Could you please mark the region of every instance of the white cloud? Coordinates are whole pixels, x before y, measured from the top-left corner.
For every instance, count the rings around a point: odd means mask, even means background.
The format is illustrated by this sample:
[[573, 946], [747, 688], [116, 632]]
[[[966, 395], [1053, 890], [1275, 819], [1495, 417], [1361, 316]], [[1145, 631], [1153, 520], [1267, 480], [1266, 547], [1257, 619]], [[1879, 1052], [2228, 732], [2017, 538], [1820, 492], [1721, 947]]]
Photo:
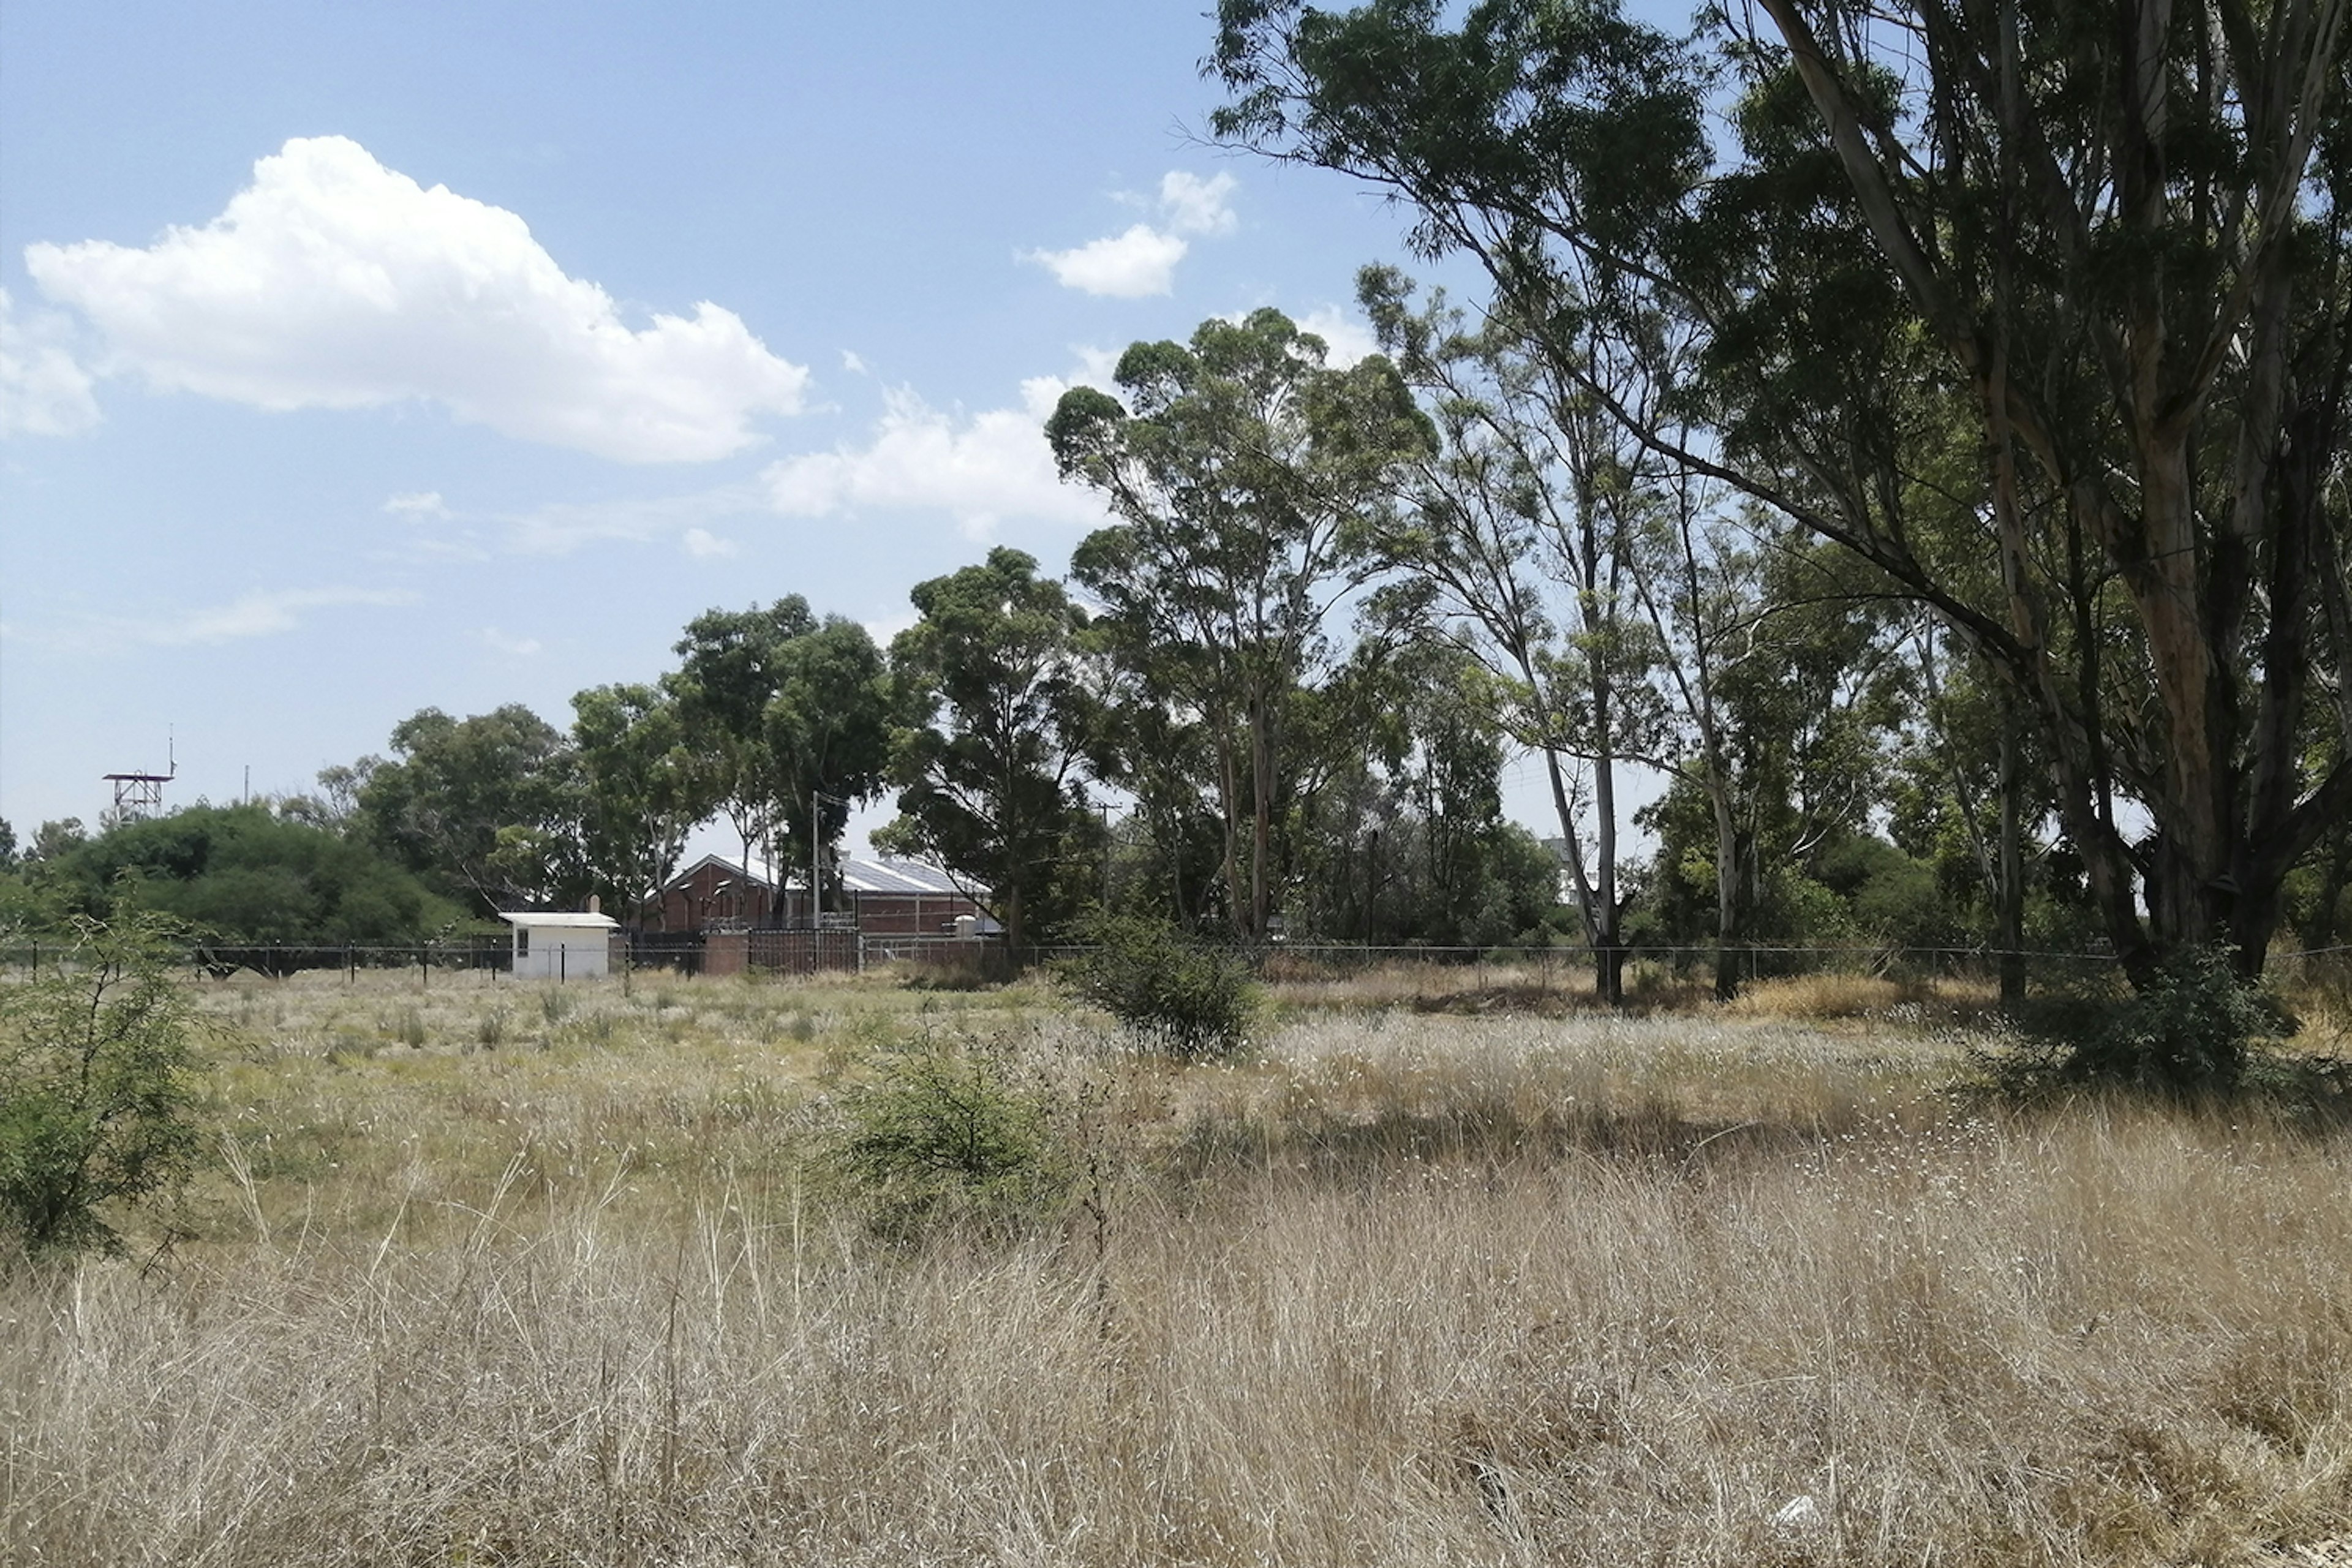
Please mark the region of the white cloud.
[[1219, 236], [1233, 232], [1237, 221], [1227, 199], [1238, 183], [1231, 174], [1221, 174], [1205, 180], [1182, 171], [1171, 171], [1163, 176], [1160, 195], [1160, 206], [1171, 226], [1180, 232]]
[[1017, 517], [1082, 527], [1099, 526], [1108, 518], [1090, 491], [1059, 480], [1042, 427], [1068, 383], [1053, 376], [1024, 381], [1021, 405], [963, 416], [934, 409], [908, 389], [893, 391], [872, 438], [861, 444], [782, 459], [761, 474], [772, 509], [789, 516], [819, 517], [866, 508], [944, 511], [954, 518], [970, 537], [989, 538], [1004, 520]]
[[912, 627], [920, 617], [910, 609], [861, 623], [867, 634], [878, 647], [887, 648], [898, 635]]
[[[1223, 173], [1205, 179], [1183, 171], [1170, 171], [1161, 179], [1157, 202], [1165, 227], [1138, 222], [1118, 235], [1103, 237], [1067, 250], [1023, 252], [1019, 258], [1045, 266], [1063, 286], [1102, 297], [1138, 298], [1171, 293], [1175, 268], [1190, 250], [1183, 235], [1218, 236], [1232, 233], [1237, 221], [1228, 198], [1238, 184], [1233, 175]], [[1140, 197], [1125, 195], [1117, 199], [1130, 205], [1143, 205]]]
[[484, 644], [496, 651], [514, 658], [524, 658], [534, 657], [542, 651], [542, 644], [536, 638], [509, 637], [496, 627], [484, 627], [479, 635]]
[[697, 559], [708, 559], [731, 557], [738, 553], [739, 546], [733, 542], [715, 535], [706, 529], [698, 526], [687, 529], [680, 537], [683, 545], [688, 554]]
[[1303, 331], [1310, 332], [1323, 339], [1328, 349], [1327, 363], [1337, 368], [1348, 368], [1378, 351], [1378, 340], [1369, 326], [1349, 317], [1339, 306], [1327, 306], [1309, 311], [1297, 319], [1296, 325]]
[[330, 587], [326, 588], [250, 592], [226, 605], [203, 608], [141, 624], [140, 635], [144, 641], [169, 646], [220, 643], [291, 631], [301, 625], [305, 610], [361, 605], [395, 605], [410, 602], [414, 596], [402, 591]]
[[75, 358], [66, 334], [67, 321], [53, 311], [17, 321], [8, 291], [0, 288], [0, 435], [65, 436], [84, 431], [99, 423], [100, 412], [92, 394], [93, 377]]
[[382, 510], [393, 515], [447, 520], [452, 514], [438, 491], [425, 491], [395, 494], [385, 500]]
[[1072, 345], [1070, 351], [1077, 365], [1073, 384], [1108, 389], [1112, 385], [1120, 352], [1092, 345]]
[[721, 458], [759, 441], [754, 416], [798, 411], [809, 373], [771, 353], [734, 313], [704, 300], [687, 317], [656, 313], [647, 328], [632, 330], [601, 286], [567, 276], [516, 215], [386, 169], [354, 141], [330, 137], [295, 140], [256, 164], [253, 181], [207, 226], [173, 228], [143, 250], [102, 241], [28, 246], [26, 264], [47, 295], [83, 311], [108, 340], [110, 369], [137, 369], [151, 384], [274, 409], [361, 407], [425, 399], [506, 435], [630, 461], [695, 461]]
[[1190, 248], [1184, 239], [1139, 222], [1118, 236], [1097, 239], [1067, 251], [1033, 251], [1024, 258], [1046, 267], [1063, 286], [1103, 297], [1137, 298], [1171, 293], [1174, 268]]

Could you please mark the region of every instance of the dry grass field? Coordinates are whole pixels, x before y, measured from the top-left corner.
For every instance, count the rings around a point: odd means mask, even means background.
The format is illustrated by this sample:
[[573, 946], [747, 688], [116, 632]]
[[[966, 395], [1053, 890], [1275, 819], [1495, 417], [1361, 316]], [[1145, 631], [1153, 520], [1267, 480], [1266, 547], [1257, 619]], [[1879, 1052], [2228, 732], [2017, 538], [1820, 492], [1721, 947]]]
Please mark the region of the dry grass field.
[[[1395, 995], [1291, 995], [1244, 1064], [1181, 1067], [1134, 1055], [1038, 985], [960, 995], [860, 984], [651, 980], [548, 987], [414, 974], [208, 984], [220, 1067], [211, 1135], [218, 1154], [161, 1252], [0, 1279], [0, 1558], [13, 1564], [2210, 1564], [2315, 1562], [2352, 1528], [2352, 1174], [2341, 1136], [2271, 1117], [2093, 1102], [2019, 1113], [1949, 1092], [1964, 1040], [1916, 995], [1844, 1008], [1826, 1026], [1745, 1011], [1617, 1017], [1366, 1005]], [[877, 1234], [818, 1156], [848, 1089], [893, 1042], [979, 1040], [1050, 1106], [1073, 1182], [1033, 1223]]]

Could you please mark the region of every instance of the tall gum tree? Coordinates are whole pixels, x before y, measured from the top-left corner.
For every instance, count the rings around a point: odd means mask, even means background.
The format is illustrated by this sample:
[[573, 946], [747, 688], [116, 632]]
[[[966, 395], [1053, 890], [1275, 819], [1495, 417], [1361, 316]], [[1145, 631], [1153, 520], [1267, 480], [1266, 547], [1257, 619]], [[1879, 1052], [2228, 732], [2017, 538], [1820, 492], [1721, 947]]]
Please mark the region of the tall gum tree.
[[819, 623], [803, 596], [792, 594], [765, 607], [756, 604], [741, 611], [712, 609], [688, 622], [675, 648], [682, 666], [668, 678], [687, 746], [698, 760], [696, 774], [702, 786], [696, 817], [723, 813], [738, 831], [746, 871], [752, 869], [757, 848], [773, 871], [773, 835], [779, 820], [774, 760], [769, 745], [768, 709], [783, 685], [782, 650], [786, 644], [817, 630]]
[[1274, 828], [1297, 769], [1285, 730], [1299, 687], [1324, 682], [1339, 665], [1328, 617], [1375, 567], [1364, 537], [1365, 520], [1399, 454], [1426, 442], [1426, 428], [1388, 362], [1375, 355], [1345, 371], [1327, 366], [1325, 343], [1269, 308], [1239, 321], [1205, 321], [1188, 342], [1136, 342], [1119, 359], [1114, 379], [1126, 401], [1088, 386], [1066, 393], [1046, 427], [1061, 475], [1102, 492], [1119, 522], [1083, 540], [1073, 558], [1073, 577], [1103, 605], [1107, 633], [1171, 715], [1200, 720], [1215, 752], [1228, 907], [1242, 937], [1264, 940], [1279, 890]]
[[[2278, 924], [2286, 874], [2352, 801], [2352, 766], [2312, 732], [2352, 733], [2352, 596], [2345, 569], [2346, 388], [2352, 376], [2352, 86], [2346, 70], [2348, 0], [1771, 0], [1716, 20], [1709, 58], [1600, 1], [1485, 0], [1460, 13], [1430, 0], [1387, 0], [1335, 12], [1288, 0], [1224, 0], [1212, 66], [1234, 95], [1215, 123], [1228, 140], [1385, 184], [1413, 208], [1423, 248], [1473, 253], [1507, 294], [1578, 279], [1589, 309], [1676, 323], [1706, 437], [1683, 446], [1632, 423], [1652, 447], [1766, 503], [1872, 562], [1980, 656], [2032, 721], [2054, 773], [2059, 815], [2127, 971], [2145, 984], [2179, 951], [2226, 942], [2257, 973]], [[1986, 501], [1939, 530], [1913, 516], [1908, 489], [1958, 422], [1979, 452]], [[1707, 102], [1727, 92], [1733, 143], [1719, 154], [1707, 137]], [[2000, 562], [1990, 591], [1960, 562]]]
[[1095, 824], [1076, 779], [1090, 708], [1077, 642], [1087, 618], [1058, 581], [1036, 575], [1037, 561], [1021, 551], [998, 546], [980, 563], [919, 584], [909, 595], [921, 619], [892, 640], [889, 660], [905, 723], [896, 737], [890, 772], [902, 787], [893, 837], [984, 885], [1013, 963], [1019, 963], [1029, 939], [1031, 917], [1065, 874]]
[[1622, 1001], [1624, 900], [1619, 896], [1620, 759], [1643, 751], [1655, 703], [1646, 679], [1655, 642], [1633, 606], [1634, 464], [1621, 429], [1559, 366], [1580, 352], [1540, 341], [1549, 322], [1498, 310], [1475, 322], [1438, 291], [1416, 309], [1413, 285], [1394, 268], [1373, 267], [1360, 273], [1359, 296], [1385, 351], [1424, 405], [1439, 439], [1404, 468], [1401, 503], [1377, 540], [1383, 555], [1428, 590], [1413, 610], [1469, 631], [1467, 641], [1492, 674], [1511, 737], [1540, 757], [1561, 837], [1562, 856], [1595, 967], [1596, 995], [1611, 1005]]

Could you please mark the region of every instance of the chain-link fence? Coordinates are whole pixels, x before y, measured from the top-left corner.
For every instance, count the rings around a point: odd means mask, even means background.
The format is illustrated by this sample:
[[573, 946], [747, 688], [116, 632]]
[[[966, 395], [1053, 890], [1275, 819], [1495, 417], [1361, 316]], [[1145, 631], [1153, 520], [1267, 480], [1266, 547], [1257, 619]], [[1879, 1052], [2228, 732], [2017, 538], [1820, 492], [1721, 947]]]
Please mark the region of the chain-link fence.
[[[193, 942], [184, 949], [184, 962], [192, 969], [218, 978], [242, 971], [277, 979], [306, 972], [343, 971], [355, 979], [361, 972], [412, 970], [425, 977], [436, 971], [472, 973], [511, 972], [513, 960], [511, 944], [506, 938], [493, 936], [405, 944], [329, 944]], [[81, 949], [65, 941], [18, 940], [0, 942], [0, 970], [37, 971], [44, 965], [71, 963]]]
[[[2112, 952], [2036, 950], [2010, 953], [1989, 948], [1754, 944], [1637, 947], [1626, 952], [1624, 975], [1629, 989], [1711, 985], [1719, 963], [1734, 964], [1740, 984], [1820, 975], [1998, 986], [2005, 962], [2021, 962], [2030, 986], [2037, 991], [2074, 989], [2122, 978]], [[1003, 946], [989, 939], [803, 931], [731, 932], [629, 932], [614, 936], [612, 966], [716, 976], [744, 973], [803, 978], [887, 970], [917, 984], [980, 984], [1007, 979], [1016, 967]], [[1289, 942], [1266, 945], [1253, 955], [1261, 978], [1275, 984], [1336, 985], [1381, 979], [1377, 990], [1459, 992], [1488, 987], [1566, 997], [1594, 987], [1595, 955], [1581, 947], [1464, 947]], [[436, 973], [494, 980], [512, 974], [513, 952], [509, 939], [494, 935], [407, 944], [192, 943], [185, 952], [189, 968], [215, 978], [244, 972], [278, 979], [310, 972], [341, 972], [355, 983], [362, 973], [410, 972], [428, 986]], [[2352, 1018], [2352, 946], [2273, 951], [2264, 975], [2281, 988], [2320, 998]], [[72, 960], [78, 947], [65, 941], [0, 941], [0, 971], [24, 973]], [[1073, 946], [1024, 949], [1021, 968], [1035, 969], [1086, 951]]]

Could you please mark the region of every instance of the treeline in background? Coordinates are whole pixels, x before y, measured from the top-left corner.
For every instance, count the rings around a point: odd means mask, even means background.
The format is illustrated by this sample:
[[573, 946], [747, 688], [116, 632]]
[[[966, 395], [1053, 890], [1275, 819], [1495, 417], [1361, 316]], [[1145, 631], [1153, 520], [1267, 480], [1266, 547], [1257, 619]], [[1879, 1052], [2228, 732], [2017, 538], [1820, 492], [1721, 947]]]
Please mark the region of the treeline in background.
[[[828, 880], [852, 808], [896, 798], [877, 850], [931, 859], [983, 888], [1013, 952], [1081, 940], [1097, 915], [1143, 916], [1241, 942], [1587, 949], [1603, 997], [1620, 995], [1627, 960], [1646, 952], [1713, 968], [1720, 992], [1823, 949], [1981, 958], [2021, 994], [2026, 953], [2129, 952], [2067, 818], [2046, 729], [1988, 657], [1882, 567], [1633, 440], [1533, 320], [1496, 306], [1474, 314], [1382, 268], [1359, 282], [1383, 352], [1343, 367], [1277, 311], [1203, 322], [1189, 342], [1136, 343], [1118, 363], [1115, 389], [1069, 392], [1046, 431], [1065, 477], [1098, 493], [1116, 521], [1078, 545], [1064, 582], [1013, 548], [912, 589], [917, 621], [887, 645], [797, 596], [698, 616], [681, 630], [673, 669], [578, 693], [564, 726], [515, 704], [462, 719], [428, 707], [394, 727], [384, 752], [324, 770], [313, 793], [114, 823], [46, 822], [26, 842], [0, 823], [0, 904], [19, 926], [139, 902], [240, 942], [402, 944], [466, 929], [499, 910], [601, 903], [626, 924], [645, 921], [698, 827], [721, 823], [748, 866]], [[2306, 950], [2338, 942], [2352, 875], [2352, 820], [2339, 813], [2283, 871], [2273, 928]], [[1979, 453], [1956, 431], [1942, 471], [1910, 497], [1916, 547], [1963, 552], [1982, 525]], [[2091, 673], [2120, 701], [2146, 658], [2113, 578], [2090, 584]], [[2133, 774], [2162, 758], [2114, 746], [2105, 808], [2156, 878], [2164, 830], [2135, 799]], [[2293, 740], [2292, 768], [2306, 781], [2340, 769], [2341, 731], [2315, 703]], [[1553, 818], [1541, 837], [1503, 816], [1504, 771], [1521, 759], [1538, 770]], [[2161, 937], [2162, 900], [2134, 928]]]

